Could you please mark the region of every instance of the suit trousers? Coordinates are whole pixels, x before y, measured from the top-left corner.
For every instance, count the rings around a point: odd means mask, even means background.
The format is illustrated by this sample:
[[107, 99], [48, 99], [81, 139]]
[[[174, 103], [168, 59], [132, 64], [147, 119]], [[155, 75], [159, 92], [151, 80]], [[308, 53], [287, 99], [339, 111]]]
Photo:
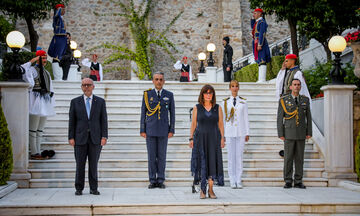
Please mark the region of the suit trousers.
[[288, 140], [286, 139], [284, 143], [284, 171], [284, 181], [287, 183], [292, 183], [293, 181], [293, 162], [295, 162], [295, 169], [294, 182], [295, 184], [302, 183], [303, 173], [304, 156], [305, 144], [305, 140]]
[[30, 150], [32, 155], [36, 154], [40, 154], [41, 150], [41, 145], [43, 134], [44, 127], [47, 119], [47, 117], [45, 116], [31, 115], [30, 113], [29, 118], [29, 142]]
[[242, 175], [243, 171], [243, 155], [245, 143], [245, 137], [226, 137], [227, 142], [228, 154], [228, 173], [230, 182], [230, 186], [236, 184], [234, 183], [241, 184]]
[[96, 144], [92, 143], [90, 135], [90, 133], [86, 144], [84, 145], [76, 145], [75, 143], [74, 151], [76, 163], [76, 169], [75, 186], [76, 190], [82, 191], [84, 189], [85, 179], [85, 170], [86, 160], [88, 157], [88, 175], [90, 190], [97, 190], [98, 186], [98, 181], [97, 172], [98, 162], [102, 148], [101, 144]]
[[230, 71], [226, 71], [226, 68], [228, 67], [224, 66], [223, 65], [224, 80], [224, 82], [230, 82], [232, 78], [231, 75], [232, 71], [232, 67], [230, 67]]
[[166, 136], [157, 137], [153, 136], [147, 136], [146, 139], [148, 158], [148, 169], [149, 179], [150, 183], [163, 183], [165, 180], [166, 154], [167, 150], [168, 137]]

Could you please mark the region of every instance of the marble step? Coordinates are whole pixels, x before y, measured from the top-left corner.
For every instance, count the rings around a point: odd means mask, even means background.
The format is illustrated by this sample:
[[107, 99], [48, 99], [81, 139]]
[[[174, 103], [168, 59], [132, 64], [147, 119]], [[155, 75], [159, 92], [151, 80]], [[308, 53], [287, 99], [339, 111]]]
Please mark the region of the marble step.
[[[148, 161], [146, 158], [132, 159], [125, 159], [121, 158], [113, 159], [104, 158], [100, 157], [98, 168], [142, 168], [147, 167]], [[40, 169], [47, 168], [45, 169], [60, 168], [75, 168], [75, 158], [71, 159], [61, 159], [39, 160], [29, 160], [29, 169]], [[244, 159], [243, 162], [245, 168], [266, 168], [283, 167], [283, 158], [277, 159]], [[168, 158], [166, 164], [166, 168], [190, 168], [190, 159], [172, 159]], [[324, 168], [324, 159], [304, 159], [304, 168]], [[227, 168], [227, 159], [223, 159], [223, 166]]]
[[[101, 178], [148, 178], [148, 168], [101, 168], [98, 172], [98, 177]], [[31, 169], [27, 170], [31, 173], [31, 179], [62, 179], [75, 178], [75, 169], [69, 168], [59, 168], [57, 169]], [[283, 168], [245, 168], [242, 177], [245, 178], [281, 178], [283, 175]], [[191, 173], [188, 168], [167, 168], [166, 171], [166, 178], [176, 178], [191, 177]], [[304, 178], [321, 178], [324, 168], [304, 168]], [[228, 178], [227, 168], [225, 168], [224, 173], [225, 177]], [[84, 172], [87, 173], [87, 170]]]
[[[154, 88], [152, 81], [139, 81], [117, 80], [107, 80], [95, 83], [95, 89], [107, 91], [108, 89], [129, 90], [134, 90], [138, 89], [143, 90], [151, 88]], [[166, 81], [164, 88], [171, 90], [177, 89], [192, 90], [200, 90], [206, 83], [195, 82], [185, 83], [181, 83], [177, 81]], [[275, 90], [275, 83], [264, 83], [244, 82], [240, 82], [240, 89], [244, 90], [247, 89], [258, 89]], [[80, 89], [81, 85], [81, 81], [65, 81], [67, 82], [59, 81], [53, 81], [54, 87], [56, 89]], [[215, 90], [219, 90], [228, 91], [229, 85], [228, 83], [210, 83], [214, 88]]]
[[[146, 144], [144, 139], [141, 141], [135, 141], [131, 142], [123, 141], [113, 141], [110, 138], [109, 141], [102, 151], [109, 150], [146, 150]], [[270, 142], [254, 142], [250, 137], [250, 141], [245, 144], [245, 150], [273, 151], [274, 150], [278, 152], [284, 148], [284, 143], [280, 141]], [[42, 143], [42, 149], [53, 149], [57, 151], [62, 150], [73, 150], [73, 147], [69, 145], [67, 141], [61, 142], [46, 141]], [[173, 150], [189, 150], [188, 141], [173, 141], [173, 139], [170, 139], [167, 147], [168, 151]], [[306, 143], [305, 148], [307, 150], [314, 150], [314, 144], [310, 141]]]
[[[140, 115], [137, 115], [133, 117], [132, 115], [123, 114], [119, 114], [120, 118], [116, 116], [108, 115], [108, 126], [109, 128], [113, 127], [124, 126], [130, 126], [134, 127], [135, 126], [139, 127], [140, 123]], [[268, 120], [264, 119], [260, 120], [251, 120], [250, 118], [249, 122], [250, 130], [260, 128], [276, 128], [276, 121], [274, 120]], [[59, 118], [62, 117], [57, 115], [57, 119], [51, 118], [48, 119], [46, 123], [45, 128], [51, 127], [62, 126], [60, 127], [68, 126], [68, 114], [61, 119]], [[191, 123], [190, 120], [189, 115], [185, 115], [181, 119], [177, 114], [175, 124], [175, 130], [179, 127], [187, 127], [189, 131]]]
[[[125, 114], [138, 113], [138, 115], [141, 109], [141, 105], [140, 103], [134, 106], [130, 105], [126, 103], [123, 103], [119, 104], [115, 104], [109, 105], [108, 103], [106, 107], [108, 115]], [[277, 105], [275, 106], [258, 106], [256, 104], [252, 105], [248, 105], [248, 113], [251, 114], [257, 114], [261, 113], [266, 114], [276, 114], [277, 110]], [[176, 114], [187, 115], [189, 114], [189, 110], [195, 105], [189, 106], [183, 106], [176, 104]], [[55, 118], [60, 114], [64, 114], [64, 113], [68, 115], [69, 109], [69, 104], [61, 106], [57, 104], [56, 103], [55, 111], [56, 109], [56, 114]], [[53, 117], [48, 118], [51, 119], [55, 117]]]
[[[99, 188], [114, 188], [141, 187], [146, 187], [149, 183], [147, 178], [98, 178]], [[57, 188], [61, 187], [74, 188], [74, 179], [30, 179], [30, 188]], [[243, 187], [281, 187], [285, 184], [283, 178], [243, 178]], [[189, 193], [191, 193], [191, 186], [193, 178], [190, 177], [186, 178], [166, 178], [166, 185], [169, 187], [182, 187], [189, 186]], [[327, 179], [321, 178], [304, 178], [303, 181], [306, 186], [311, 187], [326, 187], [328, 183], [327, 184]], [[230, 185], [229, 184], [226, 178], [226, 185]], [[85, 187], [88, 187], [87, 179]]]
[[[143, 159], [147, 158], [147, 149], [137, 150], [119, 150], [107, 149], [106, 145], [101, 152], [101, 158], [113, 159], [120, 158], [126, 159], [124, 158], [134, 159], [143, 158]], [[244, 152], [243, 158], [248, 159], [272, 159], [281, 158], [278, 150], [252, 150], [246, 149]], [[192, 153], [191, 149], [186, 149], [182, 150], [179, 149], [175, 150], [167, 150], [167, 158], [172, 159], [191, 159], [191, 153]], [[74, 150], [57, 150], [55, 156], [51, 159], [74, 159]], [[319, 152], [315, 150], [305, 150], [304, 157], [310, 159], [315, 159], [320, 158]], [[222, 152], [224, 160], [228, 158], [228, 152], [225, 147]]]
[[294, 189], [286, 190], [279, 187], [246, 187], [241, 190], [235, 190], [228, 187], [215, 187], [214, 190], [219, 199], [214, 200], [210, 199], [199, 200], [199, 193], [192, 194], [188, 184], [184, 187], [168, 187], [164, 190], [156, 189], [150, 190], [145, 187], [131, 188], [100, 188], [101, 196], [91, 196], [86, 187], [83, 196], [74, 196], [74, 188], [34, 188], [17, 190], [0, 201], [0, 215], [68, 215], [71, 211], [71, 215], [168, 215], [187, 216], [194, 215], [261, 216], [297, 216], [301, 215], [312, 216], [329, 215], [350, 216], [360, 215], [360, 193], [339, 188], [315, 187], [309, 187], [305, 190]]
[[[120, 142], [118, 141], [135, 142], [144, 141], [144, 138], [140, 136], [139, 132], [135, 132], [137, 133], [130, 133], [128, 134], [124, 133], [120, 133], [112, 134], [114, 133], [109, 133], [108, 138], [109, 136], [109, 141], [115, 141]], [[269, 134], [256, 134], [251, 131], [250, 132], [250, 137], [252, 141], [257, 142], [279, 142], [279, 138], [277, 137], [275, 133]], [[43, 141], [48, 142], [67, 142], [68, 138], [68, 134], [66, 130], [66, 133], [54, 133], [50, 134], [45, 132]], [[174, 137], [173, 137], [168, 141], [181, 142], [188, 142], [189, 135], [189, 131], [186, 131], [186, 133], [180, 134], [176, 132], [175, 133]]]
[[[134, 124], [129, 123], [128, 125], [119, 123], [119, 125], [109, 125], [108, 129], [108, 133], [113, 134], [118, 134], [123, 133], [127, 134], [134, 133], [140, 133], [140, 123], [132, 123]], [[68, 126], [61, 126], [57, 125], [59, 126], [46, 126], [44, 130], [44, 133], [49, 134], [59, 133], [64, 134], [68, 132]], [[261, 133], [272, 134], [276, 137], [277, 131], [278, 130], [275, 127], [271, 128], [251, 128], [251, 133]], [[189, 126], [176, 126], [175, 128], [175, 132], [177, 133], [186, 134], [184, 133], [189, 133], [190, 129]]]

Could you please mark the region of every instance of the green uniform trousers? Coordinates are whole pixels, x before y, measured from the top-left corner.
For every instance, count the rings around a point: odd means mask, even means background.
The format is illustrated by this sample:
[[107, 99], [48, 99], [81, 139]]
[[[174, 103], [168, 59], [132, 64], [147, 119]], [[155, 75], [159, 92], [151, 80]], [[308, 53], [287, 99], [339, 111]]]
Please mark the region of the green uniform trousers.
[[288, 140], [286, 139], [284, 143], [284, 167], [283, 171], [284, 177], [284, 181], [287, 183], [292, 183], [293, 181], [293, 160], [295, 163], [295, 168], [294, 183], [297, 184], [302, 183], [303, 173], [304, 156], [305, 144], [305, 140]]

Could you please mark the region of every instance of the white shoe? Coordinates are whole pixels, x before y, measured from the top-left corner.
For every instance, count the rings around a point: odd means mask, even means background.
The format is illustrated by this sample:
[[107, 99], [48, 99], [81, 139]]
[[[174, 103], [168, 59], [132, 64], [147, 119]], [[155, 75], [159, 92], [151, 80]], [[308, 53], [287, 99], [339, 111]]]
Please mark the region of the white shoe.
[[230, 184], [230, 185], [232, 189], [236, 189], [237, 187], [237, 185], [233, 183]]
[[243, 187], [241, 183], [236, 183], [237, 188], [236, 186], [237, 189], [242, 189]]

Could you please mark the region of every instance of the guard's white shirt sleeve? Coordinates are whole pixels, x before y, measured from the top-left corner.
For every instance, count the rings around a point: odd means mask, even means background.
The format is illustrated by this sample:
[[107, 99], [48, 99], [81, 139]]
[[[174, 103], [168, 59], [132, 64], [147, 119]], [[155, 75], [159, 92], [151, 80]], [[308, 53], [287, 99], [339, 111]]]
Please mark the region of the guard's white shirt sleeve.
[[88, 58], [84, 58], [86, 59], [83, 59], [81, 63], [83, 64], [81, 65], [83, 65], [90, 68], [91, 67], [91, 63]]
[[37, 71], [33, 68], [31, 66], [31, 62], [27, 62], [20, 66], [23, 68], [24, 68], [25, 72], [22, 77], [24, 81], [30, 84], [31, 86], [28, 88], [33, 88], [35, 84], [34, 77], [38, 76], [37, 75]]
[[99, 71], [100, 81], [103, 81], [103, 71], [102, 66], [99, 62]]
[[182, 64], [180, 60], [179, 60], [174, 64], [174, 68], [177, 70], [180, 70], [182, 68]]
[[280, 70], [277, 76], [276, 81], [276, 100], [279, 101], [281, 92], [282, 92], [283, 85], [285, 70]]

